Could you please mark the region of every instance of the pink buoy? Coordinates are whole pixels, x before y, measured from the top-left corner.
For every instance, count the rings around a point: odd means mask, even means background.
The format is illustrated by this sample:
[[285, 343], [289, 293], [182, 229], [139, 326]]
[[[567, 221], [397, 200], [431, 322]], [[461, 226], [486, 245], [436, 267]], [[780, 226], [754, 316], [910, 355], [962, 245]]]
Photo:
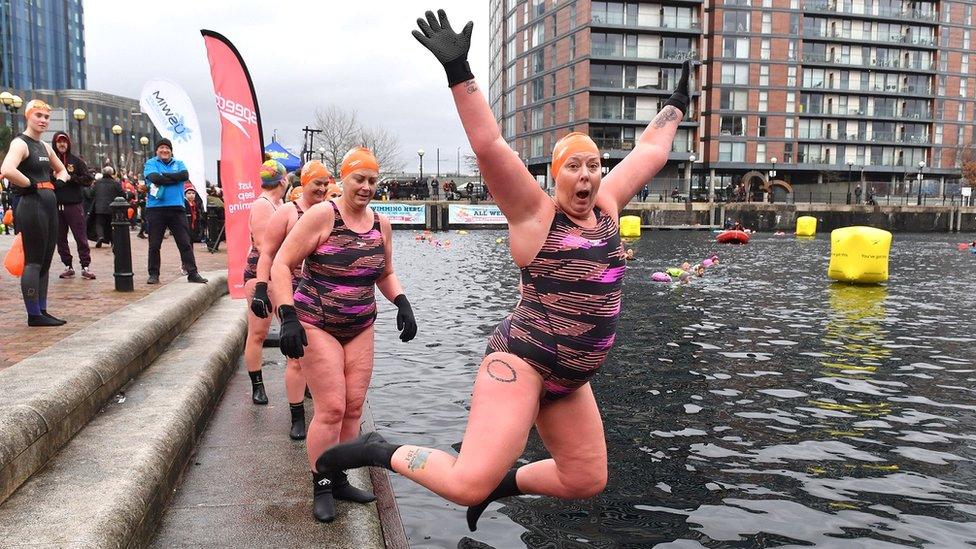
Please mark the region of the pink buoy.
[[661, 272], [656, 272], [651, 275], [651, 280], [657, 282], [671, 282], [672, 278], [667, 273]]
[[709, 267], [713, 265], [713, 261], [710, 259], [704, 259], [701, 264], [702, 264], [703, 267]]

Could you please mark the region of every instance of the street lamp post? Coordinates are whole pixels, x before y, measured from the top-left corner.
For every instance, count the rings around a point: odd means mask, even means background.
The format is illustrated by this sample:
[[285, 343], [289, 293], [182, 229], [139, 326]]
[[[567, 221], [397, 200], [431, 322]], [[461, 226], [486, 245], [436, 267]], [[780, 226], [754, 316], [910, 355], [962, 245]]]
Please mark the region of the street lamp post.
[[[609, 160], [610, 156], [608, 152], [604, 152], [602, 155], [603, 164], [602, 169], [602, 174], [607, 175], [610, 169], [609, 166]], [[552, 174], [554, 180], [556, 174]]]
[[917, 175], [918, 187], [918, 198], [917, 205], [921, 206], [923, 202], [922, 201], [922, 188], [923, 170], [927, 163], [923, 160], [918, 162], [919, 171]]
[[324, 163], [324, 156], [325, 150], [326, 150], [324, 146], [319, 146], [318, 151], [320, 155], [320, 162]]
[[111, 131], [115, 135], [116, 153], [116, 171], [121, 170], [121, 163], [120, 140], [120, 136], [124, 128], [117, 124], [112, 126]]
[[849, 175], [847, 183], [847, 195], [846, 201], [849, 206], [851, 203], [851, 188], [852, 174], [853, 162], [848, 162], [849, 170]]
[[770, 196], [772, 196], [773, 190], [772, 186], [772, 182], [773, 178], [777, 175], [776, 168], [776, 164], [778, 160], [777, 157], [771, 157], [770, 160], [773, 168], [769, 171], [768, 178], [769, 183], [768, 186]]
[[12, 135], [16, 135], [18, 132], [17, 113], [23, 104], [23, 100], [20, 96], [12, 94], [9, 92], [5, 91], [0, 94], [0, 101], [11, 116]]
[[139, 142], [142, 148], [143, 154], [143, 172], [144, 170], [145, 164], [148, 160], [148, 152], [147, 148], [150, 140], [147, 136], [143, 136], [139, 138]]
[[77, 123], [78, 147], [78, 154], [83, 158], [85, 158], [83, 147], [83, 139], [82, 122], [87, 118], [87, 112], [80, 108], [75, 108], [72, 114]]
[[689, 155], [688, 162], [686, 165], [686, 173], [687, 195], [686, 202], [690, 203], [692, 200], [692, 180], [691, 182], [692, 167], [694, 163], [697, 159], [697, 156], [693, 153]]
[[419, 157], [419, 171], [420, 179], [423, 180], [423, 161], [424, 151], [421, 147], [421, 149], [418, 149], [417, 153]]

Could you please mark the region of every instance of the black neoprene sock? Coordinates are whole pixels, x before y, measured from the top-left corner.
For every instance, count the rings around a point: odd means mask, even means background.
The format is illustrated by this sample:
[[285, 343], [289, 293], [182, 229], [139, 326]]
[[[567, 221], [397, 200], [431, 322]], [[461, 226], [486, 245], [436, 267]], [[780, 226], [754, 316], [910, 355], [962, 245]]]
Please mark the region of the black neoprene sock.
[[262, 383], [263, 383], [262, 374], [262, 369], [254, 372], [248, 372], [252, 385], [256, 385]]
[[393, 455], [400, 445], [388, 443], [382, 436], [375, 432], [370, 432], [351, 441], [334, 446], [323, 453], [316, 461], [316, 470], [321, 471], [336, 471], [368, 466], [381, 467], [392, 470], [391, 462]]
[[506, 497], [521, 495], [524, 493], [517, 486], [516, 478], [517, 468], [512, 468], [507, 473], [500, 483], [485, 500], [474, 506], [468, 507], [466, 514], [467, 521], [469, 528], [472, 532], [477, 530], [477, 523], [480, 517], [491, 502]]

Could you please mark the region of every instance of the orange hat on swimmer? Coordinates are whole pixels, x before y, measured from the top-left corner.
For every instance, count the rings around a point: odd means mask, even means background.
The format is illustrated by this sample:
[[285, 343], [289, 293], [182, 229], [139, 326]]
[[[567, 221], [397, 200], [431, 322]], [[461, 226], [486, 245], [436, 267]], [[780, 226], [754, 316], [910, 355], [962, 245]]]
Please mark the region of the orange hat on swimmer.
[[377, 159], [370, 150], [364, 147], [355, 147], [347, 152], [343, 158], [340, 171], [341, 178], [344, 179], [352, 172], [360, 169], [371, 169], [379, 172], [379, 167]]
[[38, 99], [33, 99], [26, 104], [25, 113], [25, 118], [30, 118], [31, 114], [35, 111], [45, 111], [50, 114], [52, 110], [51, 106], [42, 100]]
[[311, 182], [318, 179], [331, 179], [332, 175], [326, 167], [320, 161], [312, 160], [305, 164], [301, 172], [300, 181], [303, 188]]
[[599, 155], [599, 150], [594, 141], [586, 134], [579, 132], [572, 132], [558, 140], [553, 149], [551, 167], [551, 175], [555, 180], [562, 166], [568, 157], [579, 152], [591, 152]]

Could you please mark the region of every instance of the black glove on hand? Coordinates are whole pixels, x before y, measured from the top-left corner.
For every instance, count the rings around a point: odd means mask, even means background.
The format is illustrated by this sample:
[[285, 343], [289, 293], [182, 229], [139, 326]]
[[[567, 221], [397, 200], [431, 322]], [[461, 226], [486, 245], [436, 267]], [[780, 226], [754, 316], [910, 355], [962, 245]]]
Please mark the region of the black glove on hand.
[[398, 308], [397, 318], [396, 316], [397, 329], [401, 331], [400, 338], [402, 342], [407, 342], [413, 339], [417, 332], [417, 326], [413, 312], [408, 300], [404, 294], [400, 294], [395, 298], [394, 303]]
[[255, 286], [255, 291], [250, 306], [251, 310], [255, 316], [263, 319], [268, 318], [271, 308], [271, 302], [267, 290], [269, 285], [265, 282], [258, 282]]
[[670, 105], [674, 106], [684, 114], [687, 114], [690, 101], [690, 93], [688, 81], [691, 70], [692, 64], [691, 60], [686, 60], [683, 64], [680, 79], [671, 97], [665, 102], [665, 106]]
[[445, 69], [450, 87], [474, 78], [467, 60], [468, 51], [470, 47], [473, 22], [468, 22], [459, 34], [454, 31], [450, 25], [444, 10], [438, 10], [437, 18], [431, 11], [426, 11], [426, 21], [418, 17], [417, 22], [422, 32], [416, 30], [412, 31], [413, 36], [423, 45], [432, 52]]
[[278, 308], [278, 315], [281, 322], [279, 345], [282, 352], [286, 357], [296, 359], [301, 358], [304, 354], [304, 346], [308, 343], [306, 334], [298, 319], [296, 309], [291, 305], [283, 305]]

